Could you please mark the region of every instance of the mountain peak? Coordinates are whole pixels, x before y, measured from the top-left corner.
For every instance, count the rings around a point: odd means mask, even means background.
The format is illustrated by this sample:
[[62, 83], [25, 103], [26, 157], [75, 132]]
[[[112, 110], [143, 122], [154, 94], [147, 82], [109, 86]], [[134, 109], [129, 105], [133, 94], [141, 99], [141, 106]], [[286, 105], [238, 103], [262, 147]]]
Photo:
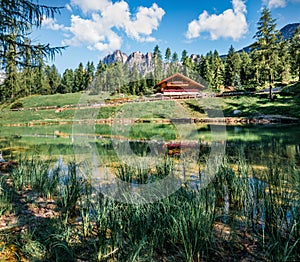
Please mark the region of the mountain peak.
[[120, 50], [115, 50], [113, 53], [108, 55], [103, 58], [103, 63], [108, 65], [109, 64], [117, 62], [126, 63], [128, 56]]
[[[289, 39], [291, 39], [295, 33], [296, 29], [299, 27], [300, 27], [300, 23], [290, 23], [292, 24], [288, 24], [281, 28], [279, 31], [284, 40]], [[251, 45], [247, 46], [236, 52], [240, 52], [244, 51], [248, 53], [251, 49]]]
[[281, 35], [282, 35], [284, 39], [288, 39], [292, 38], [295, 33], [296, 30], [299, 26], [300, 28], [300, 23], [291, 23], [293, 24], [289, 24], [280, 29]]
[[113, 63], [120, 62], [127, 65], [127, 66], [131, 68], [135, 65], [136, 66], [138, 71], [144, 74], [148, 72], [153, 71], [153, 53], [149, 52], [145, 54], [141, 53], [140, 51], [136, 51], [132, 53], [129, 55], [126, 54], [121, 52], [120, 50], [117, 50], [110, 54], [104, 57], [102, 61], [103, 63], [108, 65]]

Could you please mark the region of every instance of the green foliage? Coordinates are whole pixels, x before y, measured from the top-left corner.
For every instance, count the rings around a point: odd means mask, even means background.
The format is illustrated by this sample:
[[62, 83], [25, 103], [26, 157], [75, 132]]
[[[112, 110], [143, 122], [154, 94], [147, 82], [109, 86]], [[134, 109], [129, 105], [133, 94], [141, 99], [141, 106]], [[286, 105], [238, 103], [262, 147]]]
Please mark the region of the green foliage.
[[[5, 0], [1, 2], [0, 11], [0, 53], [1, 67], [5, 69], [6, 75], [4, 86], [4, 94], [1, 98], [2, 101], [9, 98], [13, 99], [27, 92], [19, 83], [17, 68], [23, 68], [36, 66], [40, 68], [41, 64], [41, 59], [46, 58], [54, 58], [55, 54], [60, 53], [63, 48], [59, 47], [50, 47], [49, 44], [32, 44], [29, 38], [32, 27], [40, 27], [45, 16], [53, 18], [55, 14], [60, 13], [60, 8], [41, 5], [30, 0]], [[43, 86], [38, 86], [38, 92], [42, 92]]]
[[257, 31], [254, 37], [255, 37], [256, 41], [253, 47], [255, 49], [254, 64], [256, 68], [257, 75], [257, 82], [263, 84], [269, 84], [271, 88], [270, 89], [270, 98], [272, 101], [272, 84], [274, 83], [276, 75], [276, 68], [279, 62], [279, 58], [278, 54], [279, 48], [279, 33], [276, 29], [276, 20], [271, 17], [271, 13], [269, 9], [263, 8], [261, 16], [257, 24]]
[[168, 47], [165, 52], [165, 58], [167, 62], [170, 62], [171, 56], [171, 51], [169, 47]]
[[72, 69], [66, 69], [63, 74], [60, 84], [57, 90], [57, 92], [63, 94], [68, 93], [72, 93], [73, 89], [74, 79], [74, 73]]
[[[83, 190], [83, 179], [78, 175], [79, 173], [78, 165], [77, 165], [73, 162], [71, 162], [68, 166], [68, 170], [64, 177], [60, 178], [63, 180], [61, 188], [61, 192], [62, 196], [60, 202], [59, 200], [59, 205], [61, 206], [63, 214], [67, 217], [72, 217], [76, 216], [77, 206], [79, 200]], [[59, 175], [59, 170], [58, 173]]]
[[298, 81], [300, 81], [300, 41], [300, 28], [299, 26], [296, 30], [294, 35], [290, 41], [290, 57], [294, 59], [291, 59], [291, 69], [292, 75], [297, 77], [298, 75]]
[[239, 76], [240, 66], [240, 58], [238, 53], [236, 53], [233, 47], [234, 46], [230, 46], [226, 59], [225, 68], [225, 85], [228, 86], [235, 86], [234, 84], [236, 75], [238, 74]]
[[19, 101], [14, 103], [10, 106], [10, 110], [11, 109], [23, 108], [23, 103]]
[[[26, 225], [26, 230], [14, 232], [13, 229], [2, 229], [0, 236], [2, 250], [8, 251], [10, 246], [16, 246], [13, 250], [20, 258], [43, 261], [74, 261], [80, 259], [95, 261], [111, 260], [118, 261], [161, 261], [167, 258], [170, 261], [200, 261], [229, 259], [238, 261], [246, 257], [253, 257], [257, 260], [278, 261], [299, 261], [299, 219], [299, 172], [291, 162], [282, 167], [278, 167], [276, 157], [272, 156], [272, 160], [268, 166], [259, 172], [255, 172], [248, 164], [243, 154], [243, 149], [239, 147], [240, 153], [236, 161], [228, 157], [223, 161], [219, 170], [205, 188], [191, 189], [188, 181], [172, 195], [158, 201], [142, 205], [136, 205], [116, 202], [93, 189], [91, 181], [79, 179], [78, 168], [82, 169], [88, 177], [90, 170], [84, 165], [69, 164], [67, 173], [57, 168], [58, 186], [51, 189], [52, 197], [64, 206], [56, 206], [57, 216], [38, 219], [28, 210], [29, 203], [35, 204], [37, 187], [33, 187], [39, 174], [31, 171], [40, 165], [40, 161], [19, 161], [21, 168], [16, 168], [13, 178], [18, 180], [10, 188], [7, 183], [9, 176], [0, 180], [1, 189], [0, 196], [1, 202], [0, 211], [7, 212], [12, 211], [19, 215], [19, 223]], [[173, 173], [175, 160], [168, 158], [149, 169], [141, 169], [141, 162], [134, 167], [121, 164], [117, 169], [116, 174], [119, 178], [136, 184], [157, 181]], [[25, 194], [29, 189], [33, 197], [25, 199], [17, 208], [15, 203], [19, 200], [15, 193]], [[17, 182], [23, 179], [25, 187], [19, 187]], [[254, 245], [255, 248], [245, 251], [249, 244]], [[77, 214], [73, 219], [68, 215]], [[199, 170], [199, 180], [202, 172]]]

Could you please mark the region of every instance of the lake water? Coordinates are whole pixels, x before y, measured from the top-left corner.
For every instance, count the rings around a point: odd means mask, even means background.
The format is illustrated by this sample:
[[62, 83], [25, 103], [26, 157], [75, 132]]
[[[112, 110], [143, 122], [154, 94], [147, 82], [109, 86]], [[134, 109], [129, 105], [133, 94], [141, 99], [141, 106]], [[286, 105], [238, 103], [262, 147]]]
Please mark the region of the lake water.
[[[241, 156], [250, 164], [254, 166], [263, 166], [275, 161], [281, 165], [292, 163], [299, 168], [300, 158], [300, 125], [255, 125], [251, 126], [226, 126], [226, 139], [223, 141], [227, 157], [233, 162], [237, 161]], [[20, 154], [35, 155], [42, 157], [46, 157], [50, 156], [54, 159], [62, 158], [67, 161], [73, 158], [74, 152], [73, 141], [71, 137], [72, 131], [72, 125], [67, 125], [63, 126], [47, 126], [25, 127], [1, 127], [0, 132], [0, 151], [2, 151], [3, 157], [8, 160], [17, 159]], [[132, 150], [131, 153], [141, 157], [151, 151], [151, 145], [144, 140], [155, 140], [159, 144], [171, 144], [176, 142], [176, 131], [172, 125], [157, 125], [144, 123], [131, 128], [129, 137], [121, 138], [127, 142]], [[110, 141], [111, 130], [111, 126], [105, 125], [96, 125], [94, 134], [90, 134], [91, 143], [95, 145], [99, 154], [109, 156], [113, 156], [117, 160], [119, 156], [116, 152], [116, 146]], [[200, 141], [201, 146], [199, 153], [204, 155], [210, 152], [213, 138], [210, 126], [197, 126], [197, 134], [193, 134], [194, 141]], [[168, 146], [163, 149], [161, 155], [175, 155], [176, 149], [170, 150]], [[89, 148], [83, 148], [82, 154], [86, 154], [85, 150], [89, 151]]]

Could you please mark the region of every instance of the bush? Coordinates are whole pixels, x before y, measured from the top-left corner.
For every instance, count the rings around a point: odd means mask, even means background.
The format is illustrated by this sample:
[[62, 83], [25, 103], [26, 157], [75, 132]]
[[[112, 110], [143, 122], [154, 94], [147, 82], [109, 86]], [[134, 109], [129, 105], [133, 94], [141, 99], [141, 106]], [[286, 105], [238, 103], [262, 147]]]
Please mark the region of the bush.
[[23, 108], [23, 103], [21, 102], [16, 102], [12, 104], [10, 108], [11, 109]]

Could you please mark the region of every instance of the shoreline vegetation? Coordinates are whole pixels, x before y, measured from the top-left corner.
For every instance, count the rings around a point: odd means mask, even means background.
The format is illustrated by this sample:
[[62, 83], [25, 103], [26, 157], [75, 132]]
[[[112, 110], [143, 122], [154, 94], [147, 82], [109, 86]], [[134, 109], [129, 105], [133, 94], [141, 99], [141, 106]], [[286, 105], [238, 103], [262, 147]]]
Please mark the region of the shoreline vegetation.
[[[186, 181], [177, 192], [156, 202], [140, 205], [119, 203], [103, 195], [93, 188], [90, 176], [86, 173], [84, 177], [78, 175], [77, 169], [82, 169], [84, 165], [76, 165], [73, 161], [66, 166], [62, 165], [54, 167], [51, 161], [44, 161], [32, 158], [19, 159], [19, 164], [8, 173], [0, 176], [1, 189], [0, 200], [0, 256], [7, 261], [233, 261], [298, 261], [300, 257], [298, 250], [300, 246], [299, 169], [291, 161], [283, 168], [278, 165], [280, 159], [273, 159], [265, 169], [255, 170], [246, 163], [246, 159], [241, 156], [234, 164], [230, 164], [229, 159], [225, 158], [219, 170], [209, 184], [205, 188], [191, 186]], [[174, 159], [166, 158], [151, 171], [132, 167], [122, 164], [117, 167], [115, 174], [121, 180], [134, 183], [151, 183], [171, 174]], [[196, 180], [201, 181], [201, 170]]]

